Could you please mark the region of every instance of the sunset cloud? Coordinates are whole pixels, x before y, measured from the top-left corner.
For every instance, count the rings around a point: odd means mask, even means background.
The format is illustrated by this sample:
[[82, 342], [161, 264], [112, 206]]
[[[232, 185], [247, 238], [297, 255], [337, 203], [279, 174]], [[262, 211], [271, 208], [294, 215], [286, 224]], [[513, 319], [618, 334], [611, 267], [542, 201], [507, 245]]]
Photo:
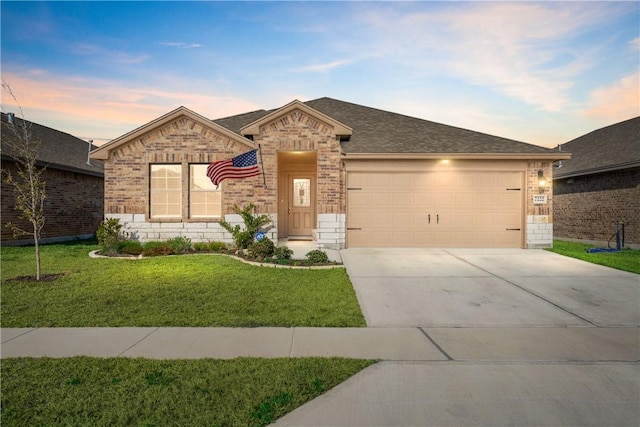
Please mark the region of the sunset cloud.
[[[164, 90], [154, 86], [128, 86], [116, 81], [47, 74], [38, 69], [34, 72], [11, 73], [3, 73], [3, 79], [9, 84], [16, 95], [27, 119], [45, 125], [51, 120], [61, 120], [69, 124], [63, 130], [74, 135], [99, 140], [111, 140], [180, 106], [184, 106], [208, 117], [215, 118], [257, 109], [256, 105], [243, 99], [234, 97], [202, 94], [195, 90], [191, 92]], [[16, 107], [8, 97], [2, 96], [2, 111], [10, 111]], [[106, 134], [100, 127], [111, 130]]]
[[637, 72], [623, 78], [611, 85], [594, 90], [590, 95], [589, 106], [583, 114], [588, 117], [605, 120], [611, 122], [617, 122], [640, 115], [640, 70]]

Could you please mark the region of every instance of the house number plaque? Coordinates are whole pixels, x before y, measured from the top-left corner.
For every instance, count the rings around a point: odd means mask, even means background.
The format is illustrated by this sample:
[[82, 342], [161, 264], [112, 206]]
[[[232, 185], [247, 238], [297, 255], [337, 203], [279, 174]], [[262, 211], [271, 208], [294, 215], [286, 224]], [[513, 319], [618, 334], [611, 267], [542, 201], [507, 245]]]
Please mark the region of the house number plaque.
[[547, 195], [535, 195], [534, 194], [533, 199], [534, 204], [546, 204], [547, 202]]

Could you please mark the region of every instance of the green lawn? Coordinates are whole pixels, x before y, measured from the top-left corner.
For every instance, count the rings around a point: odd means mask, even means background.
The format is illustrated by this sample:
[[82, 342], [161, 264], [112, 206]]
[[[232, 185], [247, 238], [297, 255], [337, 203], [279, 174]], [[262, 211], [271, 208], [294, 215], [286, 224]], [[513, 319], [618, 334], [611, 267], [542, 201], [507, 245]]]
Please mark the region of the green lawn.
[[594, 263], [622, 270], [640, 274], [640, 250], [625, 249], [615, 252], [588, 253], [587, 250], [596, 246], [586, 244], [556, 240], [555, 239], [553, 248], [548, 250], [556, 253]]
[[139, 260], [111, 259], [92, 259], [87, 254], [98, 246], [79, 243], [42, 246], [42, 274], [67, 272], [66, 276], [51, 282], [11, 281], [7, 279], [34, 274], [34, 247], [2, 247], [1, 321], [3, 327], [194, 326], [255, 327], [259, 326], [362, 327], [366, 326], [352, 286], [344, 269], [316, 270], [279, 269], [249, 265], [223, 255], [191, 255], [147, 258]]
[[307, 358], [303, 359], [164, 360], [77, 357], [64, 359], [34, 358], [3, 359], [1, 364], [2, 384], [2, 406], [0, 423], [3, 427], [18, 426], [218, 426], [261, 426], [266, 425], [345, 380], [373, 362], [364, 360]]

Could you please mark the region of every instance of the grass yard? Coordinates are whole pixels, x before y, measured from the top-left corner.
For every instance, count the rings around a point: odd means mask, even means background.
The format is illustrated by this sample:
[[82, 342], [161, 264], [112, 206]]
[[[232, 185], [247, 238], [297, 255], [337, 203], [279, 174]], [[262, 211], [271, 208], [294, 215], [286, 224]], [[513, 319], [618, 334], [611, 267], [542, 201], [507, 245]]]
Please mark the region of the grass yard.
[[302, 359], [160, 360], [76, 357], [63, 359], [33, 358], [4, 359], [1, 364], [2, 384], [2, 406], [0, 422], [3, 427], [18, 426], [50, 426], [54, 425], [87, 426], [264, 426], [328, 390], [374, 362], [365, 360], [306, 358]]
[[635, 273], [640, 274], [640, 250], [625, 249], [617, 252], [588, 253], [586, 250], [596, 246], [580, 243], [555, 240], [554, 245], [549, 251], [601, 265]]
[[139, 260], [89, 258], [88, 253], [98, 246], [83, 243], [47, 245], [41, 248], [43, 274], [69, 273], [51, 282], [8, 281], [8, 279], [35, 274], [34, 247], [2, 247], [1, 327], [48, 327], [193, 326], [256, 327], [260, 326], [359, 327], [366, 326], [352, 286], [344, 269], [314, 270], [277, 269], [249, 265], [223, 255], [191, 255], [147, 258]]

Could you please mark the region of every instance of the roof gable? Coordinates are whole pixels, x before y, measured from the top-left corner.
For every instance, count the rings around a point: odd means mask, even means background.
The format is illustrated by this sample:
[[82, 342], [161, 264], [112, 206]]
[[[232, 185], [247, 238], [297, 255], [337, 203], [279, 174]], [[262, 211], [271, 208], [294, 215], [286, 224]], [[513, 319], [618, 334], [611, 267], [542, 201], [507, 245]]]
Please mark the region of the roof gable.
[[272, 111], [252, 122], [246, 125], [239, 130], [242, 135], [256, 135], [261, 133], [261, 128], [295, 112], [299, 111], [316, 120], [329, 126], [333, 129], [332, 132], [335, 136], [348, 136], [352, 134], [353, 129], [330, 116], [307, 105], [295, 99], [294, 101], [278, 109]]
[[182, 106], [128, 133], [101, 146], [91, 153], [91, 158], [107, 160], [112, 151], [118, 148], [142, 137], [160, 128], [181, 118], [185, 117], [215, 132], [223, 135], [250, 148], [254, 148], [250, 141], [245, 138], [185, 107]]
[[[49, 168], [104, 177], [104, 167], [102, 161], [93, 161], [88, 164], [88, 155], [90, 147], [88, 142], [64, 132], [15, 117], [14, 121], [20, 126], [24, 123], [30, 127], [33, 138], [37, 138], [40, 142], [38, 154], [38, 163]], [[1, 117], [2, 125], [2, 157], [10, 159], [14, 156], [10, 146], [6, 143], [6, 139], [13, 137], [12, 132], [5, 128], [8, 124], [7, 114], [2, 113]]]
[[560, 178], [616, 170], [640, 166], [640, 117], [638, 117], [601, 128], [574, 139], [560, 146], [562, 151], [572, 152], [571, 160], [564, 161], [554, 172], [554, 178]]

